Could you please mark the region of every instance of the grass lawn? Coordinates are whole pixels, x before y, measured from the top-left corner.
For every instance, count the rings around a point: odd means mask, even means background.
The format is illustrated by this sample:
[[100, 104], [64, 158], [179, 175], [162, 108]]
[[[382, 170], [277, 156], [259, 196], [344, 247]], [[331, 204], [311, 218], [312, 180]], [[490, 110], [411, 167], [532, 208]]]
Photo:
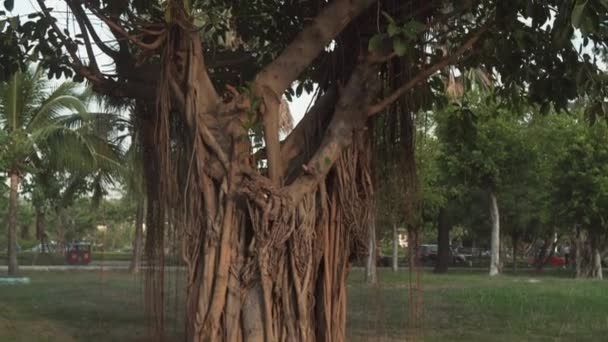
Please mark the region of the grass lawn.
[[[491, 279], [481, 272], [461, 270], [447, 275], [439, 276], [424, 272], [422, 276], [423, 292], [423, 323], [417, 334], [417, 340], [428, 341], [593, 341], [606, 340], [608, 333], [608, 282], [572, 280], [559, 273], [537, 274], [523, 272], [517, 275], [506, 275]], [[124, 272], [39, 272], [27, 274], [33, 281], [28, 285], [0, 285], [0, 341], [146, 341], [146, 319], [143, 313], [143, 280]], [[407, 333], [408, 277], [406, 271], [395, 274], [385, 270], [380, 270], [380, 285], [371, 287], [363, 284], [363, 271], [353, 269], [349, 282], [348, 341], [403, 341]], [[171, 331], [181, 331], [182, 324], [176, 321], [168, 324]], [[171, 304], [173, 314], [181, 309]]]

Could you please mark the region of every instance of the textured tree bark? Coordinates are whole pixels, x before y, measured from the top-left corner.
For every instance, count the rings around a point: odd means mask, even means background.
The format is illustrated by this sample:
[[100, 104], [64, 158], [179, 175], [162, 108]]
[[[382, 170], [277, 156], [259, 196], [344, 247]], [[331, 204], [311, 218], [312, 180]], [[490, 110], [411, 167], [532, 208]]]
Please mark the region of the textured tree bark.
[[449, 222], [445, 208], [441, 208], [438, 215], [438, 249], [437, 262], [434, 271], [436, 273], [447, 273], [450, 261], [450, 238], [449, 236], [451, 227]]
[[490, 212], [492, 229], [491, 236], [491, 253], [490, 268], [489, 275], [492, 276], [498, 275], [500, 272], [500, 222], [499, 211], [496, 197], [494, 192], [490, 192]]
[[398, 262], [399, 242], [399, 238], [396, 224], [393, 224], [393, 249], [392, 264], [392, 268], [393, 272], [397, 272], [399, 268]]
[[[370, 145], [365, 128], [368, 106], [377, 90], [377, 67], [362, 63], [342, 90], [338, 103], [332, 109], [331, 120], [323, 141], [306, 156], [307, 165], [299, 164], [299, 175], [288, 185], [282, 187], [281, 167], [274, 170], [275, 177], [265, 178], [251, 157], [251, 147], [244, 121], [250, 109], [248, 95], [236, 94], [233, 101], [226, 103], [220, 101], [209, 82], [198, 32], [180, 28], [171, 31], [163, 58], [166, 67], [156, 114], [149, 117], [158, 122], [141, 123], [153, 127], [153, 139], [144, 144], [152, 156], [148, 161], [146, 178], [149, 201], [159, 202], [153, 212], [170, 212], [168, 228], [178, 227], [187, 271], [186, 332], [188, 341], [344, 341], [346, 317], [346, 280], [351, 256], [363, 254], [366, 248], [367, 231], [372, 223], [373, 195], [370, 172]], [[163, 336], [163, 264], [164, 237], [162, 224], [148, 224], [146, 247], [152, 265], [147, 290], [156, 323], [155, 336]], [[169, 117], [174, 118], [173, 106], [178, 106], [185, 130], [173, 135]], [[183, 149], [171, 148], [177, 139]]]
[[365, 280], [367, 284], [374, 285], [377, 283], [377, 248], [376, 233], [375, 224], [372, 224], [369, 229], [368, 248], [368, 254], [366, 259], [365, 270]]
[[145, 208], [146, 206], [144, 198], [139, 198], [136, 211], [135, 230], [133, 245], [133, 253], [129, 269], [131, 273], [139, 273], [141, 264], [141, 260], [143, 248], [143, 229], [145, 214]]
[[8, 275], [15, 275], [18, 273], [17, 246], [17, 228], [18, 198], [18, 194], [20, 179], [19, 174], [15, 171], [9, 171], [10, 185], [9, 204], [8, 237]]

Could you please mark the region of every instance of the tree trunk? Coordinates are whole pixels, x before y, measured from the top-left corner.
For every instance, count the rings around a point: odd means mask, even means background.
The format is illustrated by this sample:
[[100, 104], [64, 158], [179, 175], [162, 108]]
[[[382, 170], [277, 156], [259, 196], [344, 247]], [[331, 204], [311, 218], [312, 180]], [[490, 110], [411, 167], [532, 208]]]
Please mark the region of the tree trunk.
[[143, 198], [139, 198], [137, 204], [135, 224], [135, 231], [133, 243], [133, 253], [129, 269], [131, 273], [139, 273], [140, 269], [143, 246], [143, 229], [145, 213], [145, 201]]
[[518, 234], [514, 233], [510, 236], [512, 236], [512, 258], [513, 266], [512, 266], [514, 274], [517, 270], [517, 250], [518, 238]]
[[437, 241], [438, 245], [438, 249], [437, 262], [434, 271], [436, 273], [446, 273], [448, 270], [448, 266], [450, 262], [450, 236], [449, 238], [450, 230], [450, 225], [445, 208], [441, 208], [438, 215], [438, 237]]
[[576, 270], [576, 278], [584, 278], [603, 279], [603, 272], [601, 262], [601, 253], [599, 245], [598, 237], [592, 234], [590, 234], [588, 230], [578, 227], [575, 229], [576, 257], [575, 255]]
[[575, 274], [576, 278], [583, 278], [583, 258], [584, 254], [583, 247], [584, 242], [583, 241], [584, 237], [583, 236], [584, 232], [575, 224], [574, 233], [574, 245], [575, 251], [574, 255], [575, 261]]
[[491, 237], [491, 252], [490, 269], [489, 273], [491, 277], [500, 274], [500, 222], [499, 211], [496, 197], [494, 192], [490, 192], [490, 212], [492, 228]]
[[12, 276], [18, 274], [17, 245], [17, 225], [18, 203], [19, 199], [18, 194], [20, 180], [19, 175], [16, 171], [9, 172], [10, 184], [9, 207], [8, 243], [8, 274]]
[[[187, 341], [344, 341], [346, 330], [347, 277], [350, 259], [356, 255], [363, 255], [370, 241], [375, 241], [374, 231], [371, 189], [369, 144], [362, 131], [356, 135], [355, 145], [345, 149], [327, 176], [312, 193], [308, 193], [291, 208], [292, 201], [284, 201], [269, 188], [261, 188], [249, 180], [256, 174], [248, 174], [239, 186], [232, 184], [234, 175], [229, 174], [221, 181], [214, 180], [204, 170], [210, 165], [204, 160], [194, 159], [191, 176], [185, 178], [189, 186], [180, 186], [180, 191], [168, 191], [162, 161], [158, 143], [147, 142], [145, 148], [152, 155], [146, 159], [146, 180], [148, 191], [146, 254], [151, 266], [147, 271], [146, 292], [148, 308], [155, 327], [155, 336], [162, 338], [164, 334], [164, 279], [162, 251], [165, 247], [163, 210], [177, 210], [179, 221], [168, 225], [180, 228], [184, 246], [182, 250], [187, 271], [186, 320]], [[256, 194], [272, 197], [262, 200], [269, 205], [260, 208], [259, 203], [251, 199]], [[174, 199], [175, 194], [184, 195], [183, 199]], [[367, 253], [373, 257], [377, 254], [373, 250]], [[175, 209], [174, 204], [184, 205]], [[184, 155], [193, 155], [191, 150]]]
[[57, 248], [59, 252], [63, 254], [65, 252], [66, 244], [65, 237], [66, 233], [66, 229], [68, 222], [66, 208], [60, 205], [56, 210], [57, 216], [59, 220], [59, 223], [57, 231]]
[[368, 246], [368, 255], [366, 259], [365, 272], [365, 280], [367, 284], [374, 285], [377, 283], [377, 247], [375, 223], [370, 226], [369, 233]]
[[536, 266], [536, 272], [540, 272], [548, 265], [550, 260], [554, 255], [558, 240], [555, 236], [555, 232], [550, 233], [551, 237], [544, 240], [542, 248], [535, 260]]
[[397, 272], [399, 267], [398, 262], [399, 242], [399, 237], [398, 233], [397, 226], [396, 224], [393, 224], [393, 251], [392, 264], [392, 268], [393, 272]]
[[35, 207], [36, 215], [36, 238], [40, 244], [40, 249], [41, 253], [45, 253], [49, 252], [48, 243], [46, 237], [46, 213], [45, 209], [40, 207]]
[[21, 227], [21, 239], [25, 240], [29, 240], [30, 236], [30, 229], [29, 225], [25, 224], [24, 223]]
[[593, 254], [594, 258], [594, 268], [595, 268], [593, 276], [597, 279], [602, 280], [603, 278], [603, 272], [601, 260], [601, 253], [600, 249], [596, 246], [595, 245]]
[[[175, 22], [165, 33], [160, 64], [162, 68], [156, 106], [149, 117], [153, 141], [145, 144], [154, 156], [145, 167], [148, 192], [148, 201], [159, 205], [154, 212], [157, 224], [147, 224], [146, 247], [149, 266], [146, 294], [151, 297], [157, 336], [163, 336], [163, 257], [165, 229], [178, 229], [186, 271], [186, 337], [188, 341], [345, 341], [346, 334], [347, 277], [351, 258], [366, 253], [374, 210], [371, 170], [371, 146], [366, 128], [370, 107], [380, 89], [378, 64], [358, 63], [340, 90], [339, 99], [334, 107], [323, 113], [331, 119], [328, 127], [319, 126], [317, 119], [311, 121], [311, 126], [303, 128], [307, 146], [300, 150], [296, 159], [283, 160], [276, 122], [281, 96], [301, 71], [299, 64], [301, 58], [312, 61], [344, 26], [339, 18], [348, 18], [374, 1], [334, 1], [325, 7], [319, 17], [276, 60], [260, 72], [247, 92], [231, 88], [232, 100], [219, 97], [207, 73], [200, 35], [181, 11], [175, 11]], [[249, 137], [252, 118], [264, 122], [265, 159], [256, 161]], [[150, 196], [152, 188], [159, 193]]]

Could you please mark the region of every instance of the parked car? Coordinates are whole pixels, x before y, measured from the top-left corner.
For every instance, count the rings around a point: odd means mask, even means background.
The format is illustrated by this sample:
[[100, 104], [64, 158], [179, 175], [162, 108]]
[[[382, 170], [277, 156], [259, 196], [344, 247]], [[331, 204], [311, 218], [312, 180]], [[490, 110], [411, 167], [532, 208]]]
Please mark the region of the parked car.
[[90, 263], [92, 259], [91, 248], [91, 244], [86, 242], [77, 242], [75, 243], [71, 243], [66, 246], [66, 260], [68, 264], [73, 265], [86, 265]]
[[421, 244], [419, 250], [419, 261], [423, 264], [433, 264], [437, 261], [438, 247], [436, 244]]
[[[438, 245], [434, 244], [421, 244], [419, 251], [419, 263], [429, 265], [433, 265], [437, 262], [438, 254]], [[472, 256], [462, 252], [455, 248], [450, 247], [450, 259], [453, 265], [462, 264], [468, 264]]]
[[392, 257], [384, 256], [379, 256], [377, 259], [376, 267], [388, 267], [392, 265]]
[[[48, 252], [53, 252], [57, 251], [58, 247], [58, 245], [55, 241], [51, 241], [47, 243], [46, 243], [44, 250]], [[39, 253], [43, 251], [43, 245], [39, 243], [28, 250], [30, 251]]]
[[563, 266], [566, 264], [565, 257], [561, 256], [554, 255], [549, 258], [548, 263], [553, 266]]

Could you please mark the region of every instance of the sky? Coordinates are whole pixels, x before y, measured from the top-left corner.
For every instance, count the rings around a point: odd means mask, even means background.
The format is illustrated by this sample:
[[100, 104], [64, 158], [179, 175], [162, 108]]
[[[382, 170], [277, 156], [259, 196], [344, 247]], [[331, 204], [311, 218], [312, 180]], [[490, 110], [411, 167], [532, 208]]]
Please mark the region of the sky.
[[[66, 3], [61, 0], [46, 0], [45, 2], [48, 8], [53, 8], [54, 14], [58, 19], [59, 23], [62, 27], [68, 27], [73, 32], [78, 32], [77, 28], [70, 15]], [[306, 94], [305, 92], [298, 98], [294, 98], [290, 105], [290, 110], [294, 119], [296, 125], [304, 115], [313, 98], [313, 94]], [[26, 16], [32, 13], [41, 12], [37, 4], [36, 0], [15, 0], [15, 7], [11, 14], [15, 15]], [[102, 71], [112, 71], [112, 60], [98, 49], [94, 48], [96, 57]], [[92, 24], [102, 29], [97, 30], [102, 40], [112, 40], [113, 38], [98, 18], [91, 16]], [[81, 56], [86, 56], [85, 52], [81, 50]]]

